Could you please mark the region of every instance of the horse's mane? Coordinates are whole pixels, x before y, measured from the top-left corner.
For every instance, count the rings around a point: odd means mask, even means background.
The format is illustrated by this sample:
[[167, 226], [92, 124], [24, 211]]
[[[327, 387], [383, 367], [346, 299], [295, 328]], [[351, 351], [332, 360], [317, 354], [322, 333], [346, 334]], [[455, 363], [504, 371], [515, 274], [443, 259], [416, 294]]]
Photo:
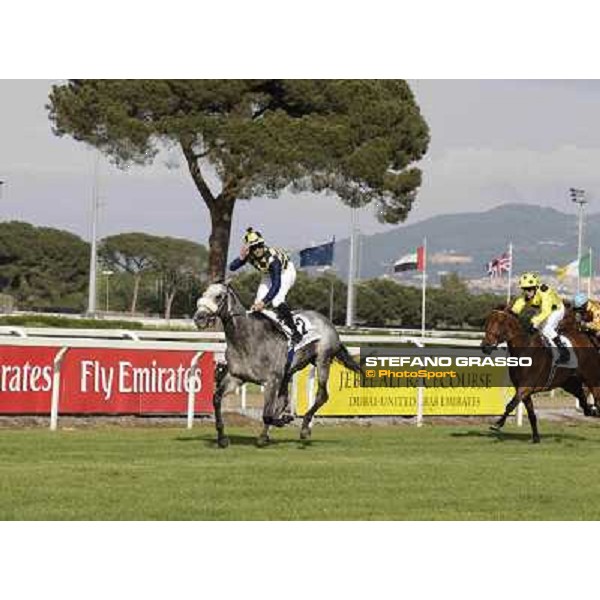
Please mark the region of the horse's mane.
[[240, 305], [246, 310], [246, 308], [244, 304], [235, 289], [230, 283], [223, 280], [220, 281], [215, 283], [220, 283], [224, 284], [227, 288], [229, 292]]
[[510, 310], [510, 305], [506, 304], [500, 304], [495, 307], [491, 312], [499, 312], [508, 317], [512, 320], [516, 322], [522, 332], [526, 333], [526, 328], [521, 318]]
[[519, 320], [519, 317], [510, 310], [510, 305], [502, 304], [498, 305], [492, 309], [492, 312], [500, 312], [515, 319]]
[[[285, 335], [281, 329], [270, 318], [258, 311], [247, 314], [248, 318], [251, 318], [261, 320], [270, 331], [276, 334], [285, 338]], [[226, 286], [228, 290], [231, 294], [244, 310], [247, 310], [244, 304], [236, 291], [231, 284], [227, 282], [223, 282]]]

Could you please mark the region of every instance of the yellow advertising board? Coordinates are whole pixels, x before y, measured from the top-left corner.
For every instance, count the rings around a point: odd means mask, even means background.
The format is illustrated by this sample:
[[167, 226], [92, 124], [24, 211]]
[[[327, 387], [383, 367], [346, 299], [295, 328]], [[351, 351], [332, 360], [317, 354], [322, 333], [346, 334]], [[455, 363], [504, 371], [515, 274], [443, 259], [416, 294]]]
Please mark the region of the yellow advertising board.
[[[328, 390], [330, 400], [316, 413], [321, 416], [408, 416], [416, 414], [417, 396], [418, 387], [361, 387], [360, 376], [347, 369], [335, 361], [331, 368]], [[470, 387], [424, 388], [424, 414], [432, 416], [439, 415], [503, 415], [505, 405], [515, 392], [511, 387]], [[315, 399], [317, 384], [314, 368], [308, 367], [296, 375], [296, 410], [298, 415], [304, 415]]]

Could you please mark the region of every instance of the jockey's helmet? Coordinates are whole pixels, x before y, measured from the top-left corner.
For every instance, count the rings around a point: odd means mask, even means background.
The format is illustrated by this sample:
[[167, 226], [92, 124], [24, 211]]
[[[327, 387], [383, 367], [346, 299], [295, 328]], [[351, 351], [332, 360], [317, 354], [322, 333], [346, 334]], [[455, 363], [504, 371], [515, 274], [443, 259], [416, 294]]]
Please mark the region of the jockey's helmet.
[[578, 292], [574, 297], [573, 302], [573, 307], [576, 311], [577, 310], [584, 308], [588, 301], [588, 298], [586, 294], [582, 292]]
[[260, 232], [256, 231], [250, 226], [246, 231], [245, 236], [244, 234], [243, 242], [248, 248], [252, 248], [258, 246], [264, 245], [265, 241]]
[[538, 274], [530, 272], [526, 272], [521, 275], [519, 279], [519, 286], [521, 289], [538, 288], [541, 284], [540, 278]]

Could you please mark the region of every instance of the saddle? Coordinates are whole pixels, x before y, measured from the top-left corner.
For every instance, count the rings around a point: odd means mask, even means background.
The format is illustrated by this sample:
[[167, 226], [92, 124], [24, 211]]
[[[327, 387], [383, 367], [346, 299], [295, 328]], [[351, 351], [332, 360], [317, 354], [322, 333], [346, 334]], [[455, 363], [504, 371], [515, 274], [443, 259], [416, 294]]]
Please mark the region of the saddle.
[[[293, 348], [296, 351], [321, 338], [320, 334], [313, 326], [310, 320], [307, 316], [300, 313], [294, 313], [293, 317], [298, 331], [302, 336], [301, 341]], [[275, 326], [285, 337], [288, 341], [288, 345], [291, 345], [291, 330], [279, 320], [275, 312], [269, 309], [265, 309], [258, 314], [272, 322]]]

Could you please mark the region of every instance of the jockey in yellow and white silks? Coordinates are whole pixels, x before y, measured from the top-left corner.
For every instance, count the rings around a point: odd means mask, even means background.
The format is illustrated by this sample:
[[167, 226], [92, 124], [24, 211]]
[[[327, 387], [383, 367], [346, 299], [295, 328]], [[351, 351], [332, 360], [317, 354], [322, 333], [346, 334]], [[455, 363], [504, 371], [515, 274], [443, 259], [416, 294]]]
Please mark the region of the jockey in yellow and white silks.
[[564, 345], [557, 331], [560, 322], [564, 316], [565, 310], [563, 301], [555, 290], [546, 284], [542, 284], [539, 275], [528, 272], [520, 276], [519, 285], [523, 293], [513, 304], [511, 308], [512, 312], [518, 315], [526, 308], [531, 307], [538, 309], [537, 314], [531, 318], [531, 326], [541, 332], [546, 338], [554, 343], [559, 351], [559, 358], [558, 363], [568, 362], [569, 358], [568, 350]]
[[292, 336], [291, 340], [294, 345], [299, 343], [303, 337], [298, 331], [290, 308], [286, 301], [286, 296], [296, 281], [296, 269], [288, 255], [281, 249], [266, 246], [265, 241], [260, 232], [248, 227], [243, 239], [243, 246], [239, 258], [234, 259], [229, 267], [233, 272], [248, 263], [263, 274], [252, 309], [260, 312], [270, 303], [273, 307], [279, 319], [291, 330]]

